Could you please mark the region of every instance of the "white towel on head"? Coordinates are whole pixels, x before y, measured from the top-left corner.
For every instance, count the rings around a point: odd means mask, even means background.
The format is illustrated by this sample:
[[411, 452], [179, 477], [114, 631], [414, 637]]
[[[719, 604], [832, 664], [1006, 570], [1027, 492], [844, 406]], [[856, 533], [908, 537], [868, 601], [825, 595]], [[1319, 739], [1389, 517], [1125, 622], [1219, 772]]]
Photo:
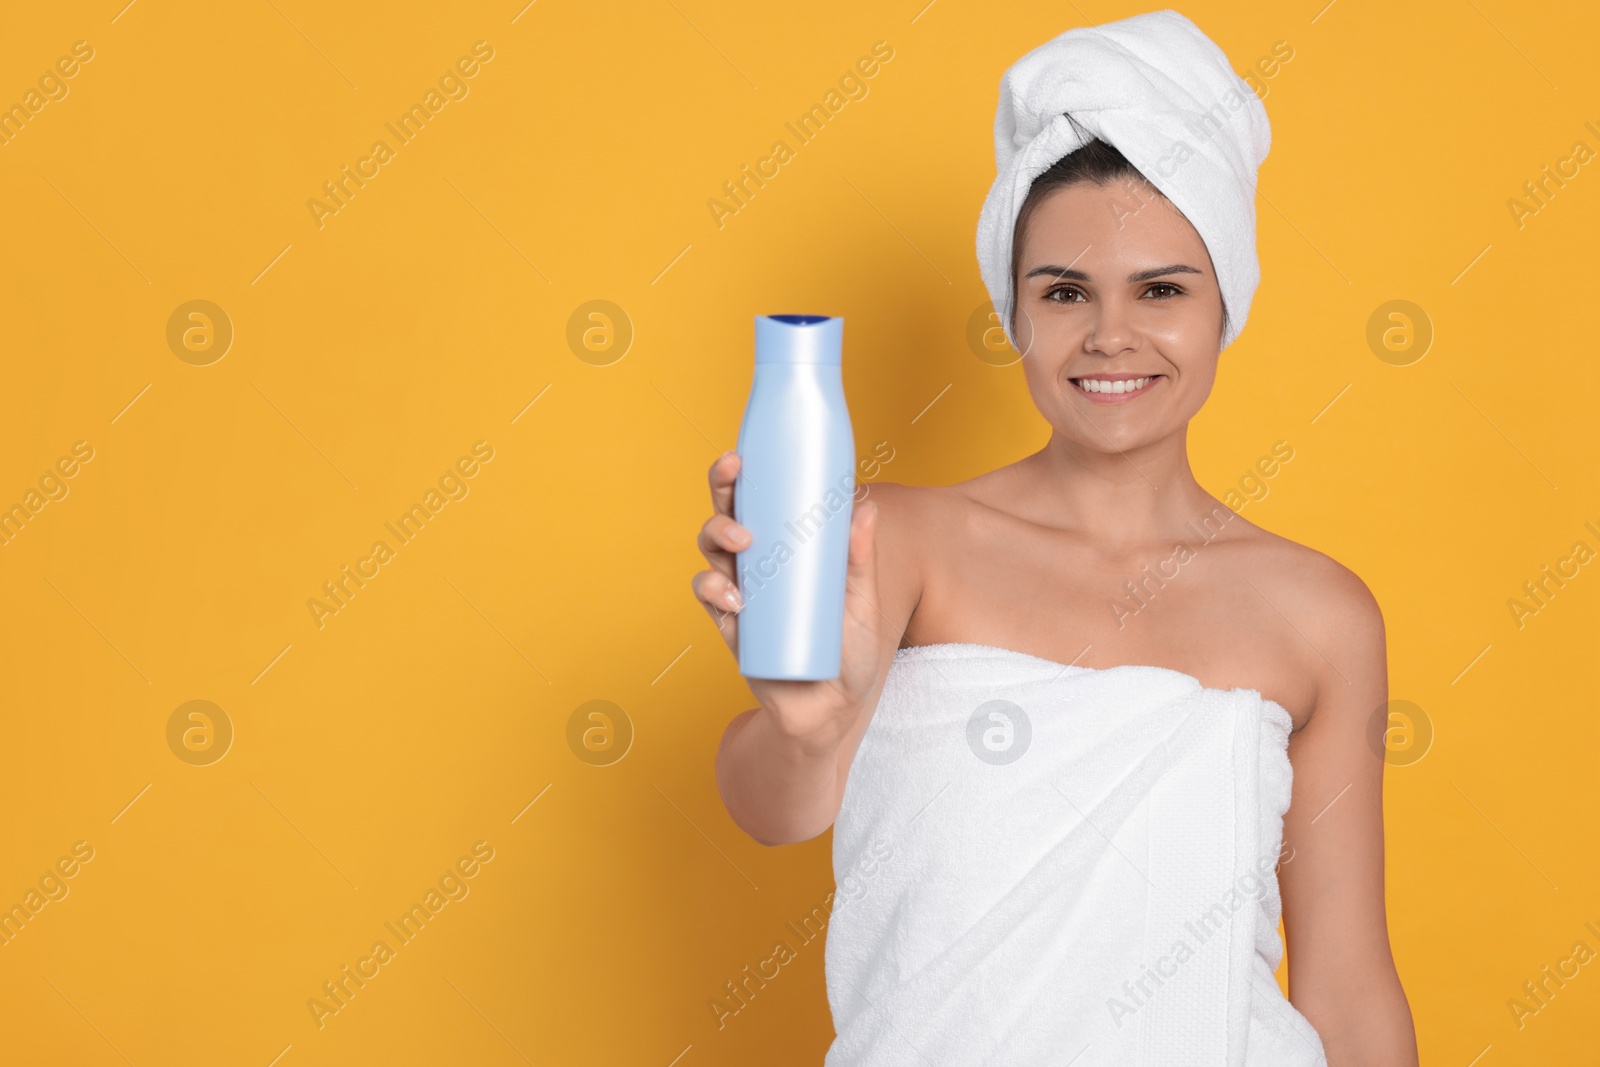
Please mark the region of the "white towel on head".
[[1261, 99], [1233, 70], [1223, 52], [1190, 20], [1174, 10], [1159, 10], [1096, 26], [1071, 29], [1022, 56], [1002, 77], [995, 126], [997, 175], [980, 214], [976, 240], [980, 271], [1010, 341], [1016, 346], [1010, 323], [1012, 235], [1017, 215], [1035, 177], [1094, 136], [1118, 149], [1194, 226], [1209, 250], [1230, 321], [1220, 345], [1225, 349], [1242, 331], [1260, 275], [1255, 242], [1255, 173], [1269, 152], [1271, 128]]

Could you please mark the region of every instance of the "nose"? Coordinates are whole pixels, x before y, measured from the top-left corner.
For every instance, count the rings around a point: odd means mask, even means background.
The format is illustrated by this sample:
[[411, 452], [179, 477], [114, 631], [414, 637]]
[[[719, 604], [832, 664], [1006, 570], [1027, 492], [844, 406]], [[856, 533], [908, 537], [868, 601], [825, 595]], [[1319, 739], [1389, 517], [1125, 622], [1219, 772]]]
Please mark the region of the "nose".
[[1135, 347], [1137, 339], [1137, 332], [1130, 309], [1118, 298], [1098, 300], [1092, 313], [1089, 328], [1084, 341], [1086, 351], [1111, 357], [1117, 356]]

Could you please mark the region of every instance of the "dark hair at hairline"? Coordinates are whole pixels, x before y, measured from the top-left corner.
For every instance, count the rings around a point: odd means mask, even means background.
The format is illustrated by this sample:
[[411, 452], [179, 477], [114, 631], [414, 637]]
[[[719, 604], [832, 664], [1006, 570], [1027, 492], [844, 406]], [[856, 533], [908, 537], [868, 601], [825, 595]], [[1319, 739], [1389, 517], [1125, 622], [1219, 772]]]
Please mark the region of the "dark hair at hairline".
[[[1164, 195], [1114, 146], [1098, 138], [1091, 138], [1081, 147], [1058, 160], [1034, 179], [1018, 213], [1014, 226], [1011, 250], [1009, 324], [1014, 337], [1021, 249], [1027, 224], [1034, 211], [1051, 193], [1060, 188], [1082, 182], [1103, 186], [1128, 178], [1139, 180], [1164, 199]], [[1223, 298], [1222, 329], [1223, 336], [1228, 332], [1228, 309]]]

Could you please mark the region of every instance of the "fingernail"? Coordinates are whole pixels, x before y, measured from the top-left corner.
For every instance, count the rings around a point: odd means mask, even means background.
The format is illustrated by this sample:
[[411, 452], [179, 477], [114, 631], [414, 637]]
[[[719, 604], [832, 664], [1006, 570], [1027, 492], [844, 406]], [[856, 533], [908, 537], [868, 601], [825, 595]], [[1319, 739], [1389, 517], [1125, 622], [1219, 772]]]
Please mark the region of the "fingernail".
[[741, 610], [743, 605], [742, 600], [737, 590], [730, 588], [725, 595], [725, 599], [732, 609], [736, 611]]

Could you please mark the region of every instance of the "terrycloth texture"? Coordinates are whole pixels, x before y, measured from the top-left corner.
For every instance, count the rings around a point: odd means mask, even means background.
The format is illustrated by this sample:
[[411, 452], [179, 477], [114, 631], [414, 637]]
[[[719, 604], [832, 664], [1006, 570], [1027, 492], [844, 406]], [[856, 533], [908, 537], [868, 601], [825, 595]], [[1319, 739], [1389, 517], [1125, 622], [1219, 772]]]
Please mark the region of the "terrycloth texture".
[[1083, 669], [987, 645], [952, 643], [899, 649], [849, 772], [834, 835], [835, 898], [824, 947], [827, 990], [837, 1034], [824, 1067], [1024, 1067], [1072, 1063], [1074, 1067], [1327, 1067], [1319, 1035], [1280, 992], [1273, 975], [1284, 953], [1277, 931], [1281, 905], [1275, 869], [1293, 777], [1286, 753], [1290, 714], [1252, 689], [1207, 689], [1189, 675], [1154, 666]]
[[[1022, 56], [1002, 77], [994, 133], [998, 173], [981, 211], [976, 238], [980, 271], [1011, 342], [1020, 349], [1009, 325], [1011, 241], [1017, 214], [1036, 176], [1095, 136], [1120, 150], [1190, 221], [1208, 248], [1230, 318], [1221, 346], [1225, 349], [1242, 331], [1260, 275], [1255, 242], [1255, 176], [1270, 147], [1270, 125], [1260, 98], [1232, 69], [1222, 51], [1190, 20], [1174, 10], [1159, 10], [1100, 25], [1069, 30]], [[1067, 115], [1087, 132], [1080, 135]]]

